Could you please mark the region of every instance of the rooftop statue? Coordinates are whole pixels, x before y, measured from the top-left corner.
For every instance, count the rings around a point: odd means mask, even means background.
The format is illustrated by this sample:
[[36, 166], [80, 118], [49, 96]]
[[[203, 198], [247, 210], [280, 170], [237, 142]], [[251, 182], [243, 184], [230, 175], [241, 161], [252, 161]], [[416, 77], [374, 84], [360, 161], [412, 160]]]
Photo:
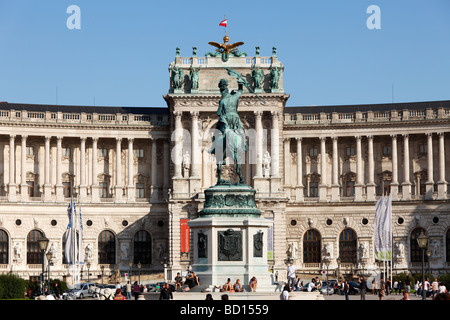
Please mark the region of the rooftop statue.
[[243, 56], [247, 56], [247, 54], [243, 52], [239, 52], [238, 47], [244, 44], [243, 42], [238, 42], [231, 44], [229, 44], [229, 38], [226, 34], [223, 39], [224, 43], [220, 44], [216, 42], [209, 42], [209, 44], [217, 48], [215, 53], [207, 53], [206, 56], [216, 56], [220, 54], [222, 55], [222, 61], [227, 62], [229, 57], [229, 54], [233, 54], [233, 55], [238, 57]]

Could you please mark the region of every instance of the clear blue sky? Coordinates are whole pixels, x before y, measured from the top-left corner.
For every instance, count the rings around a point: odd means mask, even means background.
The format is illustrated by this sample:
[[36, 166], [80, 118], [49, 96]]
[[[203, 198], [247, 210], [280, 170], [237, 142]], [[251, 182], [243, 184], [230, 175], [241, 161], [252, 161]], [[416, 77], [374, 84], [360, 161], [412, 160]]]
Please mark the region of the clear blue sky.
[[[0, 101], [20, 103], [55, 104], [58, 86], [58, 105], [92, 105], [103, 106], [166, 106], [162, 96], [167, 93], [169, 86], [168, 64], [174, 59], [176, 46], [181, 47], [181, 56], [191, 56], [193, 46], [197, 46], [199, 56], [213, 50], [208, 41], [221, 42], [225, 29], [217, 24], [227, 15], [228, 21], [228, 32], [231, 42], [243, 41], [242, 51], [254, 56], [255, 46], [261, 46], [261, 55], [270, 56], [273, 45], [277, 47], [278, 58], [285, 64], [284, 89], [290, 96], [287, 106], [391, 103], [394, 85], [394, 102], [450, 100], [450, 0], [344, 0], [212, 1], [158, 1], [130, 0], [126, 1], [82, 0], [0, 0]], [[75, 4], [81, 8], [81, 30], [69, 30], [66, 25], [68, 6]], [[371, 16], [365, 12], [370, 5], [378, 5], [381, 11], [381, 30], [368, 30], [366, 20]]]

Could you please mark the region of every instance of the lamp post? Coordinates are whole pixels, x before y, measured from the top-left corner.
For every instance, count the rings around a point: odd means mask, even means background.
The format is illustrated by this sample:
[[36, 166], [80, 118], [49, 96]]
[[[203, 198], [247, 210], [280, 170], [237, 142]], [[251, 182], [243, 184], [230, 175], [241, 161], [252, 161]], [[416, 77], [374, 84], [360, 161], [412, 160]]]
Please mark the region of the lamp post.
[[429, 248], [427, 251], [426, 249], [426, 253], [428, 262], [428, 269], [429, 273], [430, 285], [431, 283], [432, 276], [431, 273], [431, 256], [432, 252]]
[[425, 251], [427, 247], [428, 238], [421, 230], [421, 233], [417, 238], [418, 245], [419, 247], [422, 251], [422, 300], [425, 300], [426, 298], [425, 284], [424, 265], [425, 255]]
[[139, 286], [140, 284], [140, 270], [142, 266], [142, 263], [141, 265], [140, 260], [137, 265], [139, 272], [139, 279], [138, 277], [139, 281]]
[[42, 254], [42, 269], [41, 286], [42, 294], [44, 294], [44, 275], [45, 271], [44, 266], [45, 262], [44, 257], [45, 257], [45, 253], [47, 249], [49, 241], [43, 234], [40, 238], [39, 236], [38, 242], [39, 248]]
[[102, 286], [103, 284], [104, 270], [105, 266], [103, 265], [101, 265], [100, 268], [101, 268], [102, 278]]
[[337, 275], [337, 280], [340, 281], [340, 269], [341, 259], [339, 256], [336, 260], [338, 266]]
[[129, 271], [130, 269], [129, 275], [130, 283], [132, 283], [132, 270], [133, 262], [131, 259], [129, 262]]
[[326, 278], [327, 290], [326, 288], [327, 292], [327, 295], [329, 295], [329, 290], [328, 275], [328, 270], [330, 262], [331, 261], [327, 258], [325, 258], [324, 257], [323, 262], [326, 266], [327, 271]]
[[50, 292], [50, 267], [52, 256], [53, 256], [51, 252], [48, 252], [47, 251], [46, 256], [48, 263], [47, 276], [48, 274], [48, 289]]

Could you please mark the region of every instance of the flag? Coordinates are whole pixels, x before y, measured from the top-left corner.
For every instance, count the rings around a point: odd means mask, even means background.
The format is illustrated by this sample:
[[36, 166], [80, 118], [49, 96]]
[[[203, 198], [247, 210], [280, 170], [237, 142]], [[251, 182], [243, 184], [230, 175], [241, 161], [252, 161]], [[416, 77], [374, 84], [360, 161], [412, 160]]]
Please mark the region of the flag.
[[78, 244], [79, 252], [78, 261], [80, 264], [84, 264], [84, 257], [82, 248], [83, 234], [83, 227], [81, 211], [81, 205], [79, 208], [79, 246]]
[[228, 27], [227, 26], [227, 19], [226, 19], [222, 21], [221, 21], [219, 25], [220, 26]]
[[392, 258], [392, 206], [391, 197], [390, 195], [387, 197], [382, 196], [377, 202], [376, 205], [376, 211], [374, 225], [374, 246], [376, 259], [380, 261], [390, 261]]
[[66, 232], [65, 241], [65, 255], [67, 263], [68, 264], [73, 264], [73, 235], [73, 223], [72, 225], [73, 219], [72, 221], [73, 215], [73, 211], [72, 202], [70, 202], [67, 211], [68, 211], [68, 215], [69, 221]]

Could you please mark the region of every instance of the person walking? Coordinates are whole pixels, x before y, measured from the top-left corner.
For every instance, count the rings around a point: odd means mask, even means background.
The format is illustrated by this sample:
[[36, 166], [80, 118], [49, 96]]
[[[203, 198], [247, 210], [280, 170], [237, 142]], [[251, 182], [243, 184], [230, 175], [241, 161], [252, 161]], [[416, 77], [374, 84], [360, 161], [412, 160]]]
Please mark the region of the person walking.
[[383, 300], [385, 295], [385, 284], [384, 280], [381, 280], [380, 285], [380, 289], [378, 294], [379, 296], [379, 300]]
[[131, 291], [132, 293], [132, 287], [130, 281], [131, 280], [128, 280], [126, 286], [126, 298], [127, 300], [131, 300], [132, 296]]
[[365, 300], [366, 286], [366, 281], [365, 281], [363, 276], [361, 276], [358, 280], [360, 286], [361, 294], [361, 300]]

